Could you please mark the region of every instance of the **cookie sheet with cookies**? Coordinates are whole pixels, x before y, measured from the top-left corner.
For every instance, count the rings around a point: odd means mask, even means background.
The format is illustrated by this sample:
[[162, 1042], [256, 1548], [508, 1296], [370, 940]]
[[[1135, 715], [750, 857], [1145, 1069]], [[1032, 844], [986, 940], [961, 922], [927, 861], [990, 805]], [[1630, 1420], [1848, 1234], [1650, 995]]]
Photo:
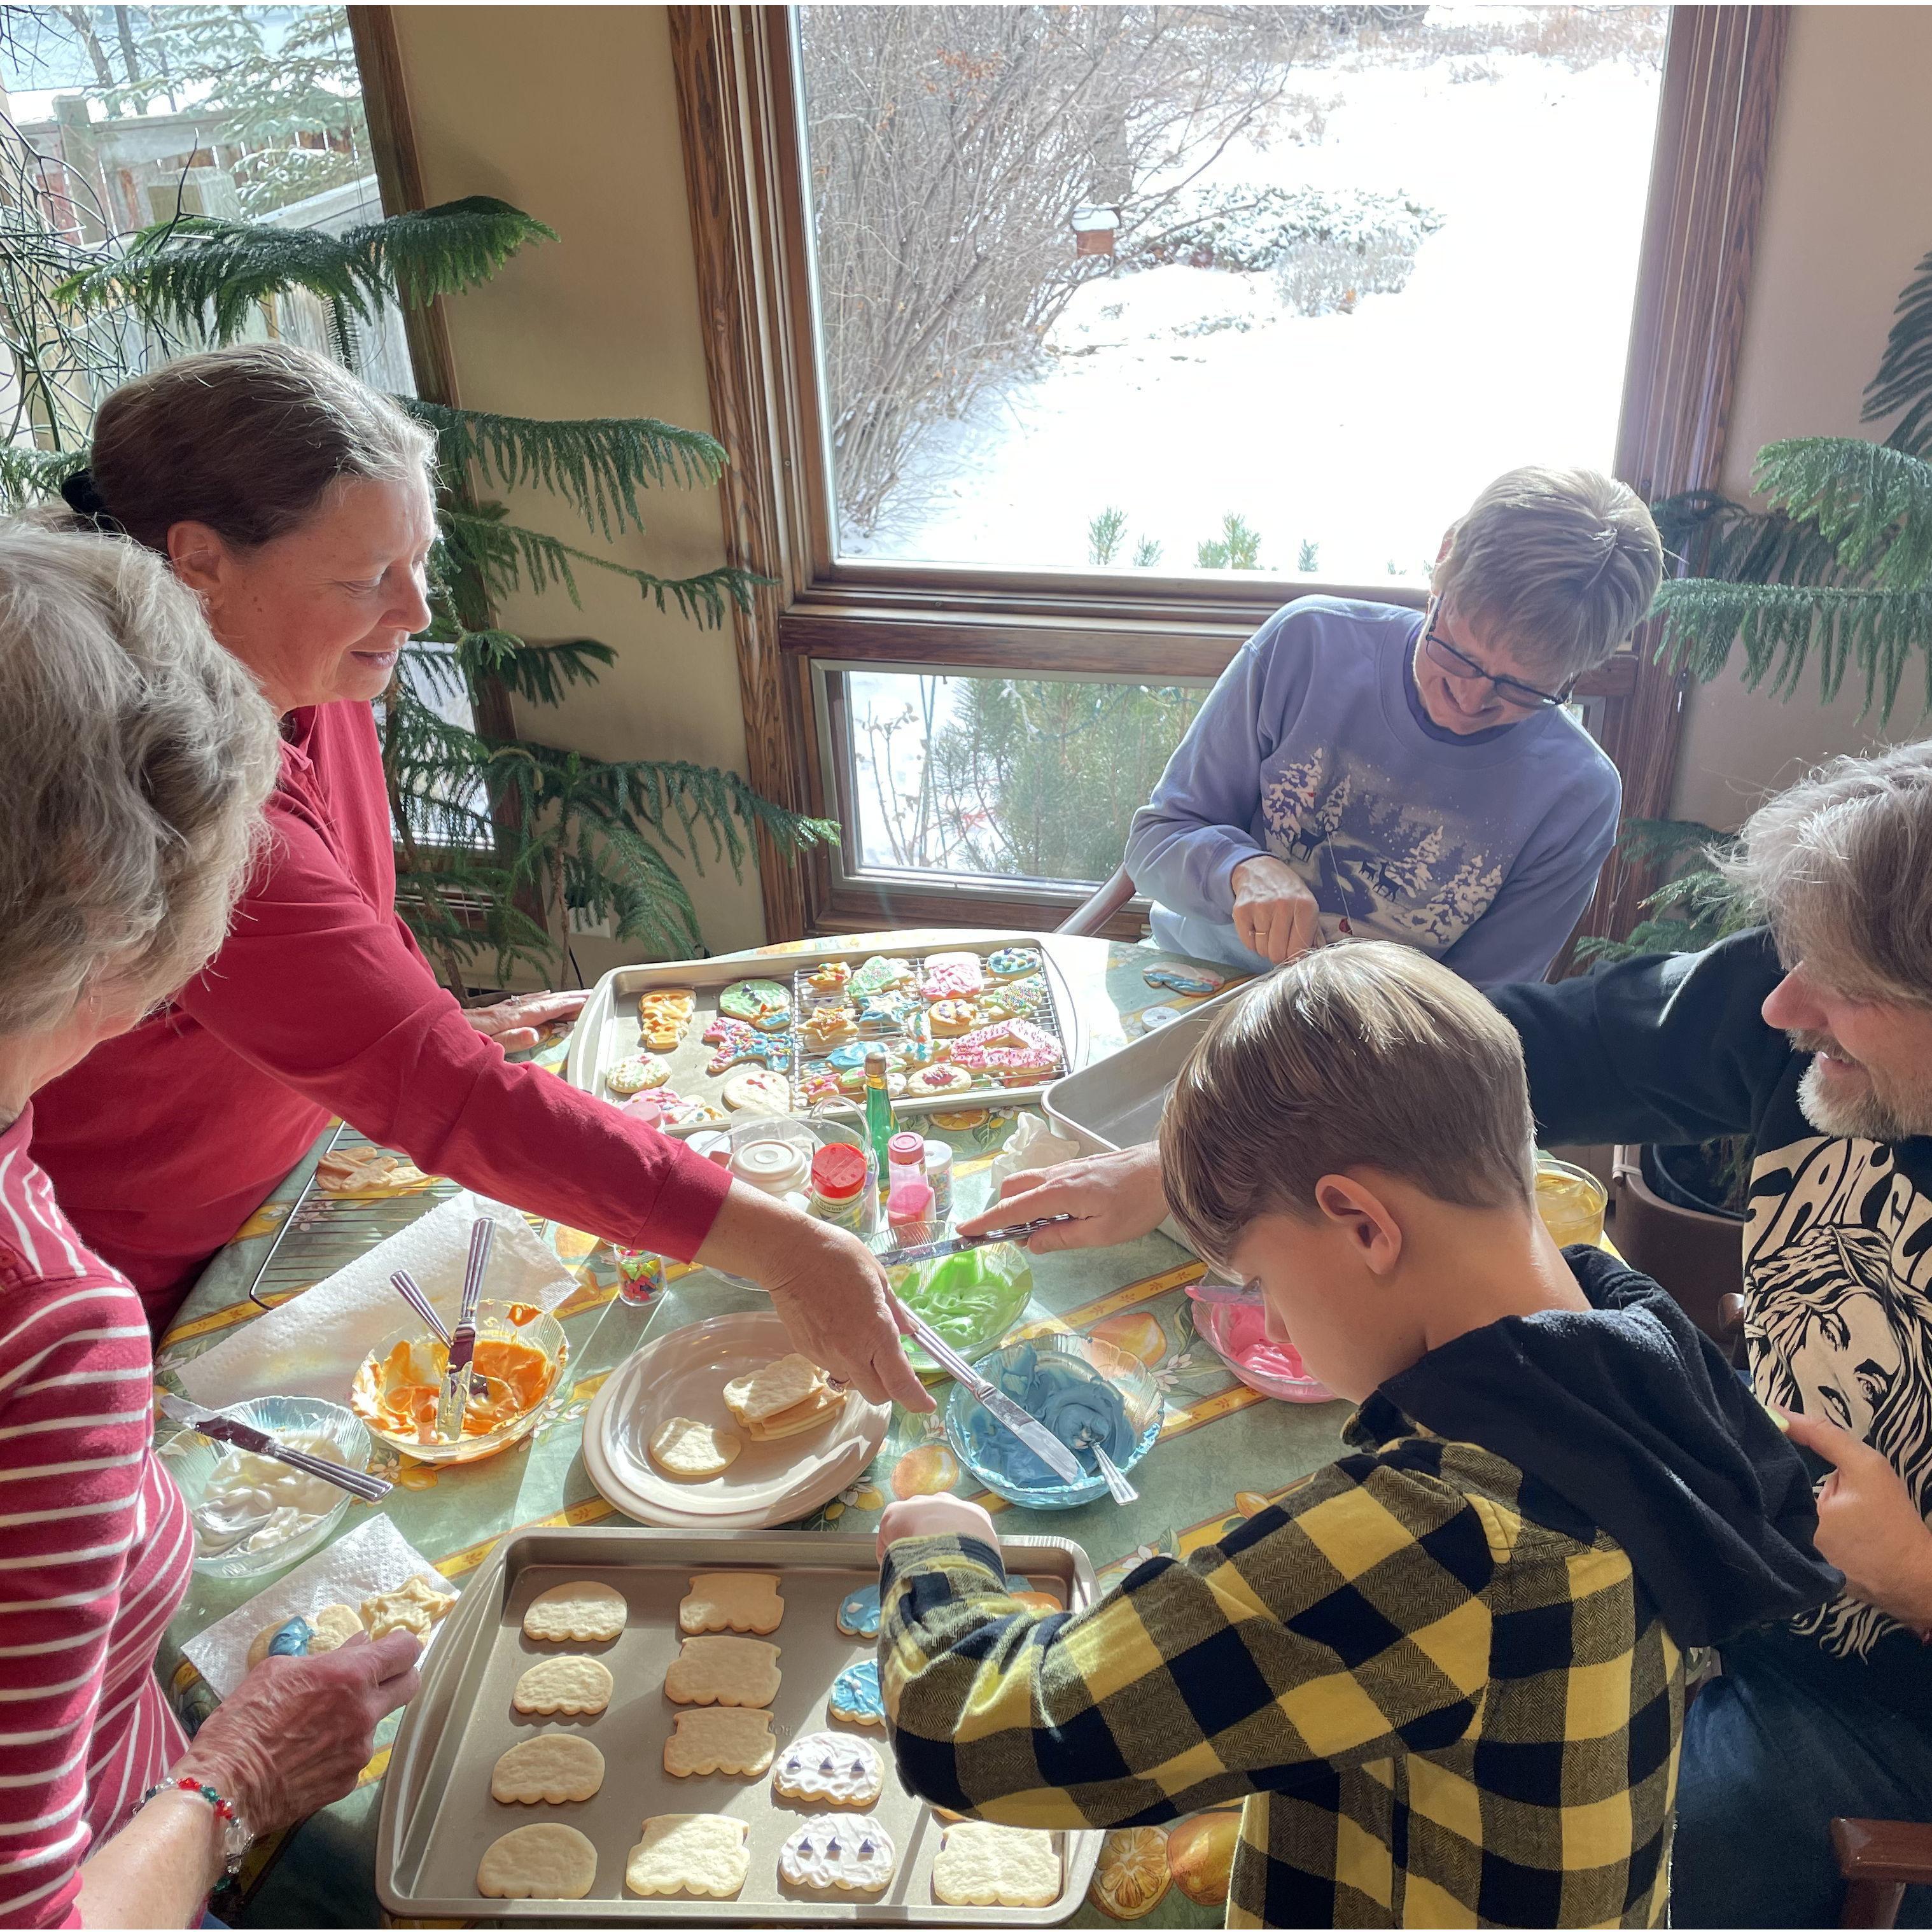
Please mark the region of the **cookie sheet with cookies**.
[[[877, 1674], [863, 1633], [875, 1628], [877, 1563], [870, 1538], [790, 1532], [673, 1532], [591, 1526], [513, 1532], [469, 1582], [395, 1742], [383, 1796], [376, 1880], [382, 1904], [397, 1917], [553, 1924], [582, 1919], [666, 1924], [850, 1923], [856, 1906], [868, 1922], [940, 1926], [1048, 1924], [1069, 1917], [1084, 1894], [1100, 1852], [1100, 1834], [1031, 1832], [976, 1824], [928, 1809], [891, 1776]], [[1007, 1546], [1016, 1580], [1076, 1607], [1091, 1598], [1093, 1571], [1076, 1545], [1058, 1539], [1015, 1539]], [[746, 1424], [811, 1400], [809, 1382], [786, 1371], [738, 1393]]]

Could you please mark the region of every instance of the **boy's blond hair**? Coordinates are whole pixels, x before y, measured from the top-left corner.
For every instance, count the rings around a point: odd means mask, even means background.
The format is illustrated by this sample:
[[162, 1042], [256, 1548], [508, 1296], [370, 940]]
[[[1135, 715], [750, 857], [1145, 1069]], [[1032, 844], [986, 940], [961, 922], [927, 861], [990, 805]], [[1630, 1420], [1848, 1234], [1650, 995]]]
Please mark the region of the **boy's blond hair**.
[[1534, 1131], [1522, 1056], [1516, 1033], [1485, 998], [1446, 968], [1410, 948], [1385, 941], [1342, 942], [1314, 950], [1250, 987], [1219, 1016], [1184, 1066], [1166, 1110], [1160, 1138], [1166, 1188], [1174, 1214], [1204, 1258], [1224, 1265], [1247, 1225], [1264, 1214], [1313, 1216], [1316, 1184], [1323, 1176], [1360, 1166], [1384, 1169], [1443, 1201], [1483, 1209], [1534, 1203]]
[[1509, 649], [1527, 668], [1544, 674], [1552, 684], [1562, 685], [1604, 662], [1646, 616], [1660, 580], [1664, 560], [1660, 538], [1647, 507], [1628, 485], [1594, 471], [1531, 466], [1510, 470], [1488, 485], [1454, 528], [1448, 552], [1436, 566], [1432, 585], [1450, 614], [1484, 643]]

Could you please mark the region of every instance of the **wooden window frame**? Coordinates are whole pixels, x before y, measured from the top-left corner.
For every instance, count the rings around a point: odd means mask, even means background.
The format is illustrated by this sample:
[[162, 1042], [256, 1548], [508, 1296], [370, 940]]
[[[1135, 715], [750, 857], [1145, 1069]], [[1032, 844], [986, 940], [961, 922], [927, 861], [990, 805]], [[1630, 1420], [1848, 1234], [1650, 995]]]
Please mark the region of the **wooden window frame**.
[[[1023, 675], [1106, 674], [1124, 680], [1211, 681], [1282, 598], [1274, 584], [1153, 576], [1102, 589], [1087, 572], [1012, 571], [838, 560], [833, 553], [829, 473], [820, 430], [790, 20], [783, 6], [675, 6], [669, 10], [715, 431], [732, 457], [721, 494], [729, 560], [773, 582], [734, 628], [752, 782], [792, 808], [834, 816], [838, 791], [822, 741], [822, 666], [841, 664]], [[1648, 499], [1718, 484], [1786, 32], [1784, 8], [1677, 7], [1672, 17], [1615, 469]], [[768, 938], [909, 923], [1054, 923], [1085, 897], [1084, 889], [842, 874], [821, 853], [786, 860], [766, 848], [760, 856]], [[1622, 773], [1628, 815], [1662, 816], [1674, 772], [1683, 682], [1653, 660], [1648, 629], [1580, 688], [1603, 702], [1602, 742]], [[1646, 882], [1633, 868], [1612, 863], [1580, 931], [1626, 932]], [[1410, 586], [1298, 583], [1295, 588], [1421, 606], [1424, 593]]]

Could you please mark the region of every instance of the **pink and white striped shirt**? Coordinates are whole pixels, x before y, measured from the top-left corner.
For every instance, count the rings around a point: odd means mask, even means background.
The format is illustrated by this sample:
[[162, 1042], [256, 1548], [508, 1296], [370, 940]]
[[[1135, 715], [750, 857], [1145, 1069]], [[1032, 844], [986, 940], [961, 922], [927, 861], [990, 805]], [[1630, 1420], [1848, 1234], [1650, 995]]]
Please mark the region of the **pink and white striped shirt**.
[[28, 1156], [32, 1108], [0, 1132], [0, 1925], [78, 1925], [79, 1867], [92, 1846], [124, 1822], [129, 1808], [186, 1749], [186, 1738], [166, 1701], [153, 1668], [160, 1638], [190, 1580], [192, 1532], [182, 1496], [153, 1456], [152, 1344], [141, 1303], [130, 1285], [83, 1246], [56, 1204], [50, 1182]]

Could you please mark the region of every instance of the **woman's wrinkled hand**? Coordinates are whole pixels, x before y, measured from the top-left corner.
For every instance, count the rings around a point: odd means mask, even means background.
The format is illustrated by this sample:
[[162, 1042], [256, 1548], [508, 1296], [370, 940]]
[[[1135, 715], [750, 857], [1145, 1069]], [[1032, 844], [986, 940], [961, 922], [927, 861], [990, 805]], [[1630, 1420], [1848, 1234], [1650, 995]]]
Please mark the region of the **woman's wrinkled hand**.
[[874, 1255], [852, 1234], [807, 1219], [796, 1245], [760, 1282], [799, 1350], [873, 1402], [889, 1400], [916, 1412], [930, 1411], [935, 1402], [907, 1360], [900, 1338], [908, 1329], [906, 1310], [889, 1285], [884, 1268]]
[[1008, 1176], [996, 1203], [958, 1225], [958, 1233], [970, 1236], [1018, 1221], [1067, 1214], [1072, 1220], [1035, 1233], [1025, 1244], [1031, 1253], [1044, 1254], [1060, 1250], [1111, 1246], [1138, 1239], [1155, 1231], [1168, 1214], [1157, 1145], [1150, 1144]]
[[1318, 904], [1301, 878], [1286, 863], [1265, 854], [1240, 862], [1232, 872], [1232, 919], [1238, 939], [1250, 950], [1276, 965], [1292, 961], [1320, 942]]
[[475, 1030], [496, 1041], [507, 1054], [536, 1047], [546, 1027], [575, 1018], [589, 998], [586, 991], [521, 994], [484, 1006], [464, 1009], [464, 1017]]
[[271, 1657], [249, 1670], [237, 1689], [204, 1723], [176, 1771], [202, 1778], [233, 1804], [244, 1823], [258, 1836], [284, 1828], [350, 1793], [374, 1752], [374, 1733], [380, 1719], [410, 1700], [418, 1688], [418, 1642], [407, 1633], [397, 1633], [375, 1642], [359, 1637], [326, 1654], [301, 1658]]

